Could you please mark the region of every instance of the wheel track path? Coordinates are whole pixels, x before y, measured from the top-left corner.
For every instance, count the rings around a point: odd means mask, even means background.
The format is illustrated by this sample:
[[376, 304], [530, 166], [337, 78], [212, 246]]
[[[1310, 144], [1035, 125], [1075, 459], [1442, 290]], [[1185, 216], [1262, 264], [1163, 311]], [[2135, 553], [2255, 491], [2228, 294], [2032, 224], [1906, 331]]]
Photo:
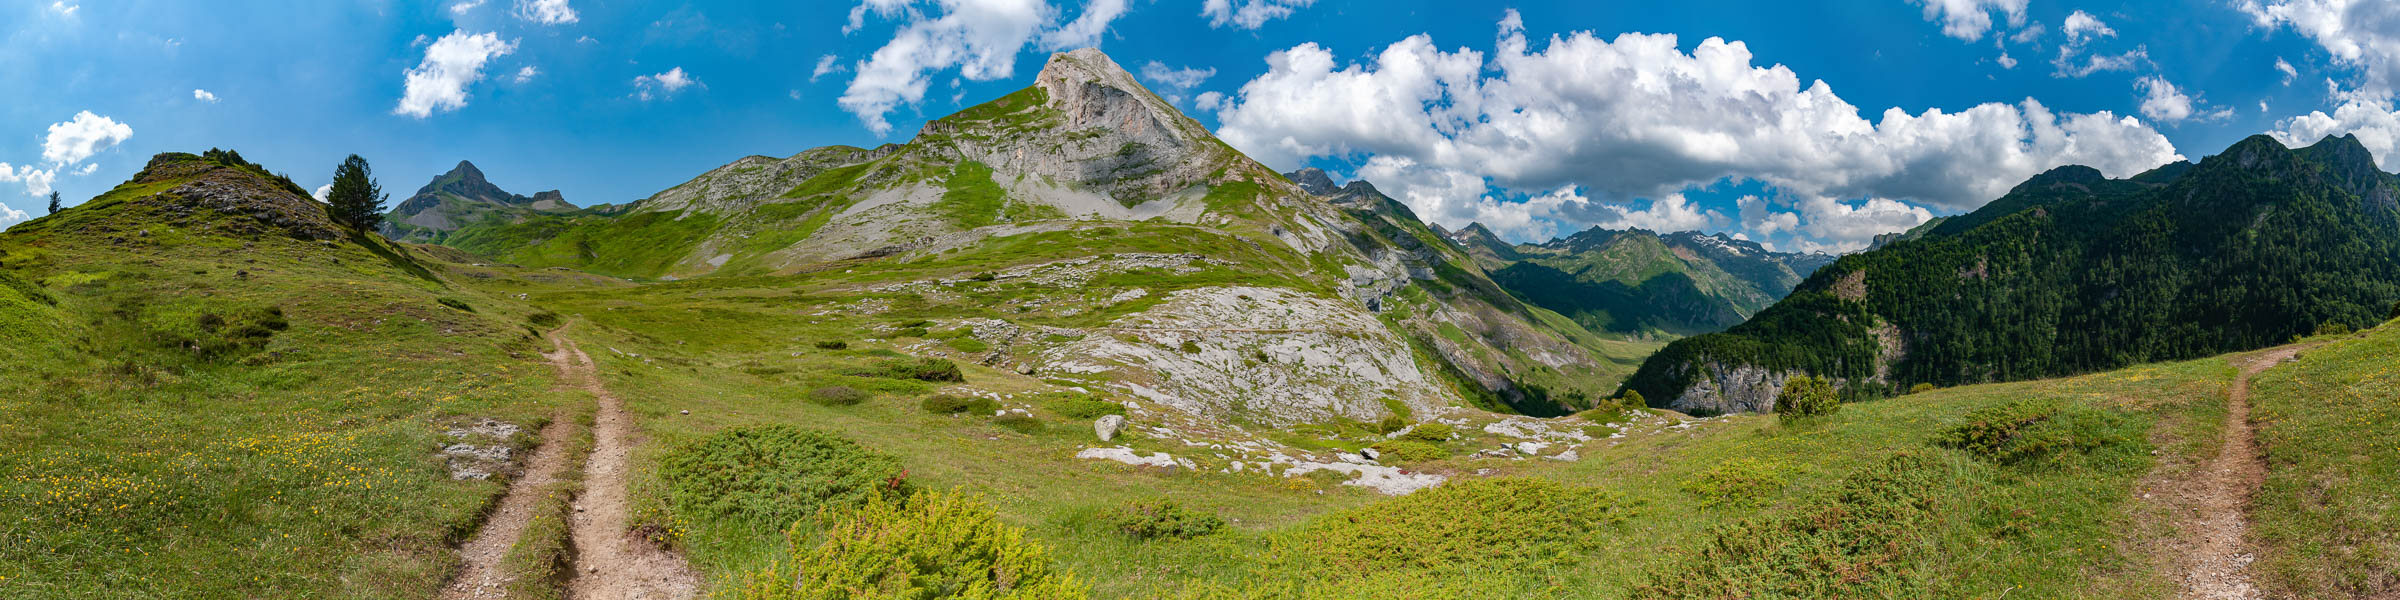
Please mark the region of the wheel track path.
[[593, 361], [572, 341], [561, 335], [554, 338], [574, 360], [566, 376], [596, 397], [598, 404], [594, 427], [595, 447], [585, 464], [585, 493], [577, 499], [572, 535], [578, 555], [568, 597], [574, 600], [683, 600], [695, 597], [699, 581], [681, 558], [633, 535], [629, 528], [631, 503], [628, 488], [632, 448], [639, 444], [632, 419], [618, 398], [608, 391], [599, 378]]

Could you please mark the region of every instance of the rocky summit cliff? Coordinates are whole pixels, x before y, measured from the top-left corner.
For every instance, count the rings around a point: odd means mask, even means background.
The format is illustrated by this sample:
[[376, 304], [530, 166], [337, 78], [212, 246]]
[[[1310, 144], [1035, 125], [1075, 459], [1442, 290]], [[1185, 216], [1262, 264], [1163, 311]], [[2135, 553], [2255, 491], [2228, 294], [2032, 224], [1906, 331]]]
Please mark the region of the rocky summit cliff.
[[397, 241], [420, 242], [437, 241], [460, 229], [492, 221], [517, 222], [532, 214], [575, 211], [577, 207], [567, 202], [558, 190], [541, 192], [529, 197], [510, 193], [489, 182], [478, 168], [470, 162], [462, 160], [456, 167], [432, 180], [413, 195], [393, 207], [381, 228], [382, 235]]
[[1104, 53], [1080, 50], [1053, 56], [1027, 88], [930, 122], [909, 142], [872, 148], [826, 146], [785, 158], [745, 157], [614, 213], [563, 215], [476, 233], [461, 248], [516, 264], [582, 268], [625, 277], [666, 279], [838, 272], [857, 283], [863, 310], [874, 310], [879, 295], [898, 294], [950, 306], [980, 342], [964, 359], [1049, 377], [1070, 378], [1193, 413], [1265, 424], [1423, 414], [1462, 404], [1546, 414], [1569, 411], [1610, 390], [1628, 366], [1594, 358], [1602, 339], [1554, 312], [1519, 302], [1401, 205], [1361, 181], [1339, 188], [1298, 184], [1250, 160], [1145, 88]]
[[2126, 179], [2110, 179], [2089, 167], [2067, 166], [2035, 176], [1985, 207], [1821, 268], [1788, 297], [1727, 332], [1679, 340], [1652, 356], [1626, 384], [1657, 404], [1695, 412], [1771, 411], [1784, 381], [1799, 375], [1828, 376], [1851, 399], [1889, 395], [1921, 383], [1939, 386], [2037, 378], [2260, 348], [2308, 334], [2379, 324], [2400, 294], [2400, 179], [2380, 171], [2359, 141], [2345, 135], [2295, 150], [2265, 136], [2254, 136], [2197, 163], [2175, 163]]

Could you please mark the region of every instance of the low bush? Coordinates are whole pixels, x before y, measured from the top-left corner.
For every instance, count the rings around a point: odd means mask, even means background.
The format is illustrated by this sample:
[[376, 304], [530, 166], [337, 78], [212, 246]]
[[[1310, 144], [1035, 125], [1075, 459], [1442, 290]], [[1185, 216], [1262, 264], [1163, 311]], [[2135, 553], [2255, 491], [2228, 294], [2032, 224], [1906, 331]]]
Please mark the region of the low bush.
[[963, 375], [955, 363], [947, 359], [935, 358], [911, 359], [903, 358], [884, 361], [873, 367], [852, 370], [848, 373], [854, 376], [914, 380], [930, 382], [964, 382]]
[[1440, 443], [1448, 441], [1455, 431], [1455, 428], [1447, 424], [1436, 422], [1429, 422], [1418, 425], [1407, 433], [1402, 435], [1400, 439], [1416, 440], [1425, 442]]
[[1201, 347], [1194, 341], [1190, 340], [1184, 340], [1179, 346], [1179, 352], [1186, 354], [1195, 354], [1202, 351]]
[[1021, 413], [1012, 412], [994, 417], [993, 423], [1002, 427], [1025, 434], [1033, 434], [1041, 432], [1045, 429], [1044, 423], [1037, 418]]
[[905, 337], [924, 338], [929, 335], [929, 331], [923, 327], [905, 327], [894, 332], [894, 337]]
[[1833, 414], [1839, 410], [1841, 401], [1833, 385], [1826, 378], [1809, 376], [1796, 376], [1786, 381], [1783, 388], [1776, 398], [1774, 411], [1782, 422], [1789, 423]]
[[1958, 501], [1953, 492], [1961, 477], [1939, 457], [1916, 453], [1897, 454], [1846, 479], [1833, 497], [1809, 504], [1788, 515], [1715, 528], [1695, 547], [1679, 550], [1674, 557], [1654, 565], [1632, 589], [1632, 599], [1727, 598], [1911, 598], [1932, 596], [1913, 572], [1933, 547], [1937, 520]]
[[1501, 571], [1535, 571], [1573, 564], [1611, 534], [1606, 528], [1625, 519], [1628, 505], [1616, 494], [1536, 478], [1496, 477], [1455, 482], [1364, 507], [1320, 516], [1277, 540], [1277, 551], [1331, 578], [1365, 577], [1396, 570], [1425, 569], [1448, 574]]
[[1023, 530], [1003, 523], [986, 501], [958, 491], [920, 493], [899, 501], [876, 495], [854, 510], [829, 511], [817, 519], [821, 535], [802, 534], [803, 528], [793, 527], [787, 535], [786, 558], [741, 575], [716, 597], [741, 600], [911, 600], [945, 598], [1004, 600], [1076, 600], [1088, 597], [1088, 585], [1052, 564], [1046, 548], [1028, 538]]
[[465, 312], [474, 312], [476, 310], [464, 301], [456, 298], [448, 297], [441, 297], [436, 300], [441, 305]]
[[763, 526], [782, 527], [816, 513], [820, 508], [853, 506], [878, 493], [910, 493], [906, 471], [898, 460], [830, 434], [783, 425], [766, 425], [725, 430], [665, 453], [658, 464], [668, 506], [679, 515], [696, 518], [737, 519]]
[[562, 323], [562, 319], [560, 315], [552, 312], [545, 311], [532, 314], [527, 317], [528, 322], [535, 326], [543, 328], [550, 328], [555, 327]]
[[862, 403], [869, 398], [869, 393], [848, 386], [821, 386], [808, 392], [808, 398], [810, 402], [826, 406], [852, 406]]
[[1917, 383], [1910, 388], [1907, 393], [1913, 395], [1937, 390], [1939, 388], [1931, 383]]
[[961, 352], [976, 353], [988, 351], [990, 347], [988, 343], [971, 337], [963, 337], [946, 340], [946, 345]]
[[999, 402], [990, 399], [977, 397], [964, 397], [949, 395], [937, 395], [925, 398], [920, 405], [926, 412], [938, 414], [958, 414], [963, 413], [989, 415], [999, 410]]
[[1387, 435], [1407, 428], [1410, 423], [1407, 419], [1399, 415], [1395, 414], [1386, 416], [1378, 421], [1374, 426], [1376, 433]]
[[846, 341], [840, 340], [821, 340], [814, 343], [815, 348], [823, 350], [846, 350], [849, 346]]
[[2070, 405], [2059, 399], [2027, 399], [1977, 410], [1966, 415], [1966, 422], [1935, 434], [1932, 438], [1934, 445], [1962, 450], [1979, 458], [2003, 464], [2014, 464], [2038, 461], [2074, 454], [2086, 454], [2105, 448], [2134, 442], [2140, 434], [2140, 425], [2125, 416], [2109, 411]]
[[1107, 415], [1127, 415], [1125, 406], [1120, 403], [1080, 394], [1048, 400], [1044, 405], [1046, 409], [1061, 416], [1076, 419], [1094, 419]]
[[1119, 532], [1138, 539], [1189, 539], [1214, 533], [1224, 527], [1226, 521], [1211, 513], [1185, 508], [1172, 501], [1134, 502], [1110, 512], [1106, 518], [1108, 523]]
[[1582, 428], [1583, 433], [1588, 437], [1595, 439], [1605, 439], [1614, 436], [1622, 430], [1616, 425], [1590, 425]]
[[1716, 465], [1683, 483], [1683, 490], [1701, 498], [1701, 505], [1705, 507], [1727, 506], [1741, 508], [1750, 508], [1762, 505], [1787, 485], [1786, 479], [1773, 465], [1749, 458], [1736, 458]]
[[1371, 447], [1379, 453], [1378, 462], [1389, 463], [1409, 463], [1433, 461], [1447, 457], [1448, 453], [1443, 448], [1436, 444], [1414, 439], [1398, 439], [1379, 442]]

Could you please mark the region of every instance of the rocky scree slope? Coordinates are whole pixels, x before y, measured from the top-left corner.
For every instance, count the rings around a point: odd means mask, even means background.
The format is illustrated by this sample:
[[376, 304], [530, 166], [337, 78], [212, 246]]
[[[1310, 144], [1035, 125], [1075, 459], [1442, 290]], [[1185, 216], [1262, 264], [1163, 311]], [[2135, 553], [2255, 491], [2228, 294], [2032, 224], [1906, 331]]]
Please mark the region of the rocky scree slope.
[[1890, 394], [1921, 382], [1942, 385], [2030, 379], [2260, 348], [2331, 327], [2360, 327], [2380, 321], [2400, 293], [2400, 179], [2380, 171], [2355, 137], [2332, 138], [2295, 150], [2264, 136], [2254, 136], [2196, 164], [2176, 163], [2127, 179], [2112, 180], [2085, 166], [2062, 167], [2034, 177], [1976, 212], [1951, 218], [1917, 238], [1843, 258], [1810, 277], [1789, 297], [1727, 332], [1677, 341], [1650, 358], [1625, 385], [1664, 407], [1701, 412], [1770, 411], [1784, 381], [1802, 373], [1830, 377], [1852, 399]]
[[[1562, 412], [1613, 385], [1591, 358], [1595, 337], [1562, 317], [1517, 302], [1388, 197], [1322, 197], [1253, 162], [1146, 89], [1103, 53], [1081, 50], [1053, 56], [1030, 87], [929, 123], [908, 143], [875, 148], [825, 147], [782, 159], [747, 157], [634, 204], [623, 213], [530, 224], [478, 236], [513, 241], [468, 249], [504, 261], [655, 279], [845, 271], [864, 295], [910, 293], [934, 304], [954, 300], [987, 346], [973, 359], [1032, 372], [1102, 379], [1119, 390], [1196, 412], [1278, 423], [1340, 417], [1367, 420], [1465, 401], [1542, 413]], [[1299, 351], [1325, 335], [1344, 339], [1343, 352]], [[864, 298], [860, 314], [877, 314], [885, 299]], [[1201, 310], [1240, 304], [1246, 311]]]
[[422, 243], [437, 242], [459, 229], [493, 221], [512, 223], [536, 214], [571, 212], [577, 210], [576, 206], [567, 202], [558, 190], [541, 192], [529, 197], [510, 193], [489, 182], [478, 168], [470, 162], [462, 160], [454, 169], [437, 177], [394, 207], [379, 228], [383, 235], [396, 241]]

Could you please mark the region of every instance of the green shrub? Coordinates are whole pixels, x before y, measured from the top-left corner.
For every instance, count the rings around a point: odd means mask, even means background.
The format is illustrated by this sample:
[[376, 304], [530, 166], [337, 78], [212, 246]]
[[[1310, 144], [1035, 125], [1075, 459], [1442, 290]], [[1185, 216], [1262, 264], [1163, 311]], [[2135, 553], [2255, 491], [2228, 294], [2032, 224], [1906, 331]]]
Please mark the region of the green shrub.
[[1023, 530], [1004, 524], [985, 500], [956, 491], [916, 494], [898, 502], [877, 495], [855, 510], [830, 511], [817, 519], [822, 535], [806, 535], [796, 526], [787, 534], [786, 559], [736, 576], [736, 582], [715, 596], [724, 600], [924, 600], [953, 598], [991, 600], [1076, 600], [1088, 597], [1088, 586], [1052, 564], [1046, 548], [1028, 538]]
[[894, 337], [908, 337], [923, 338], [929, 336], [929, 331], [923, 327], [910, 327], [898, 329], [894, 334]]
[[2140, 423], [2114, 412], [2069, 405], [2059, 399], [2027, 399], [1977, 410], [1966, 415], [1966, 422], [1935, 434], [1931, 440], [1935, 445], [1962, 450], [1983, 459], [2004, 464], [2016, 464], [2059, 457], [2070, 453], [2087, 454], [2105, 448], [2131, 443], [2140, 435]]
[[1615, 435], [1621, 431], [1620, 427], [1613, 425], [1590, 425], [1582, 428], [1583, 433], [1588, 437], [1595, 439], [1604, 439]]
[[1379, 434], [1387, 435], [1407, 428], [1410, 423], [1407, 419], [1397, 414], [1385, 416], [1375, 424], [1375, 431]]
[[925, 398], [920, 405], [927, 412], [937, 414], [958, 414], [963, 413], [989, 415], [999, 410], [999, 402], [987, 398], [946, 395], [937, 395]]
[[1045, 401], [1045, 408], [1064, 417], [1076, 419], [1094, 419], [1107, 415], [1127, 415], [1126, 409], [1123, 404], [1086, 395], [1077, 394]]
[[1930, 383], [1917, 383], [1910, 388], [1907, 393], [1913, 395], [1937, 390], [1938, 387]]
[[930, 321], [921, 319], [898, 323], [896, 326], [903, 329], [924, 329], [931, 325]]
[[783, 425], [767, 425], [724, 430], [661, 456], [659, 471], [665, 484], [667, 505], [684, 517], [733, 519], [778, 528], [815, 513], [822, 507], [852, 506], [879, 492], [909, 493], [905, 470], [897, 459], [872, 451], [834, 435]]
[[441, 297], [436, 300], [441, 305], [465, 312], [476, 312], [475, 309], [462, 300], [456, 298], [446, 297]]
[[1841, 401], [1831, 382], [1822, 377], [1796, 376], [1787, 380], [1777, 397], [1774, 411], [1782, 422], [1789, 424], [1796, 421], [1830, 415], [1839, 410]]
[[1649, 408], [1647, 400], [1636, 390], [1626, 390], [1624, 394], [1616, 399], [1616, 404], [1624, 410], [1629, 411], [1640, 411]]
[[2390, 319], [2400, 319], [2400, 302], [2395, 302], [2390, 312]]
[[988, 351], [990, 347], [988, 343], [969, 337], [964, 337], [947, 340], [945, 345], [962, 352], [977, 353]]
[[1625, 519], [1628, 508], [1619, 496], [1591, 488], [1570, 486], [1542, 478], [1499, 477], [1458, 481], [1363, 507], [1320, 516], [1275, 541], [1286, 557], [1327, 572], [1318, 575], [1355, 578], [1401, 569], [1428, 569], [1451, 574], [1498, 571], [1535, 571], [1572, 565], [1614, 533], [1604, 529]]
[[817, 404], [827, 406], [852, 406], [862, 403], [869, 398], [869, 393], [850, 387], [837, 385], [819, 387], [811, 390], [808, 394], [809, 401]]
[[934, 358], [911, 359], [903, 358], [884, 361], [873, 367], [853, 370], [848, 373], [854, 376], [914, 380], [930, 382], [964, 382], [963, 376], [956, 364], [948, 359]]
[[1847, 478], [1832, 498], [1810, 503], [1783, 517], [1757, 519], [1711, 530], [1707, 538], [1650, 568], [1632, 589], [1632, 599], [1730, 598], [1915, 598], [1935, 596], [1912, 571], [1934, 550], [1935, 524], [1955, 503], [1960, 475], [1938, 457], [1903, 452]]
[[527, 317], [527, 321], [532, 325], [543, 328], [550, 328], [555, 327], [562, 323], [562, 318], [558, 314], [551, 312], [545, 311], [532, 314]]
[[814, 343], [814, 347], [824, 350], [846, 350], [849, 346], [846, 341], [840, 340], [822, 340]]
[[1447, 457], [1448, 453], [1443, 448], [1436, 444], [1414, 439], [1397, 439], [1380, 442], [1372, 446], [1380, 455], [1376, 461], [1384, 463], [1411, 463], [1433, 461]]
[[1762, 505], [1787, 485], [1785, 478], [1773, 465], [1748, 458], [1736, 458], [1716, 465], [1683, 483], [1683, 490], [1701, 498], [1701, 504], [1705, 507], [1727, 506], [1741, 508], [1749, 508]]
[[1036, 418], [1022, 413], [1012, 412], [994, 417], [993, 423], [1002, 427], [1025, 434], [1033, 434], [1041, 432], [1045, 429], [1043, 422]]
[[1195, 341], [1189, 340], [1184, 340], [1179, 347], [1180, 352], [1187, 354], [1195, 354], [1201, 352], [1201, 347]]
[[1402, 435], [1401, 439], [1415, 440], [1439, 444], [1448, 441], [1455, 431], [1455, 427], [1439, 422], [1426, 422], [1419, 425], [1407, 433]]
[[1214, 533], [1224, 527], [1225, 521], [1212, 513], [1184, 508], [1174, 501], [1164, 501], [1131, 503], [1113, 511], [1107, 517], [1108, 524], [1125, 535], [1145, 540], [1162, 538], [1177, 539], [1189, 539]]

